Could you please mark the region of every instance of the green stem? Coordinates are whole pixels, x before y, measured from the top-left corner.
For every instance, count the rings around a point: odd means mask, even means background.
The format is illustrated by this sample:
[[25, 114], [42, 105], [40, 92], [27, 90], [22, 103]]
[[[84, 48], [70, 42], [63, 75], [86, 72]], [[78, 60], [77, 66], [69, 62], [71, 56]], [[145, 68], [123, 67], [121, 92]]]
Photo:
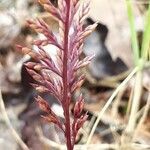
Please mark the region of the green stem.
[[137, 35], [134, 21], [133, 8], [132, 7], [131, 0], [126, 0], [127, 11], [128, 15], [129, 22], [131, 33], [131, 38], [133, 50], [134, 60], [135, 65], [139, 64], [138, 63], [139, 57], [140, 57], [139, 52], [139, 44], [137, 39]]

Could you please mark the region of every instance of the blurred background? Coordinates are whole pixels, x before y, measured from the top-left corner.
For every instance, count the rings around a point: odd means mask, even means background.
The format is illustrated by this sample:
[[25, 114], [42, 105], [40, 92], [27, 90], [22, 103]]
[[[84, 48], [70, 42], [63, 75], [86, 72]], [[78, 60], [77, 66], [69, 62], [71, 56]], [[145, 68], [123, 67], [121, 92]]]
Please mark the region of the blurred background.
[[[64, 143], [64, 138], [60, 132], [51, 124], [43, 122], [40, 116], [42, 113], [37, 106], [34, 98], [37, 94], [30, 84], [34, 80], [27, 72], [23, 63], [32, 59], [28, 56], [24, 55], [16, 49], [16, 45], [32, 47], [33, 40], [42, 37], [26, 26], [26, 19], [32, 19], [37, 17], [45, 20], [53, 31], [58, 35], [58, 22], [46, 12], [43, 9], [36, 0], [0, 0], [0, 87], [8, 116], [13, 127], [31, 150], [45, 150], [56, 149], [55, 144], [49, 142], [47, 143], [45, 139], [59, 143]], [[131, 37], [125, 1], [121, 0], [91, 0], [91, 10], [88, 18], [85, 23], [85, 25], [98, 21], [98, 25], [95, 31], [86, 39], [83, 54], [83, 56], [88, 55], [95, 54], [95, 57], [87, 68], [80, 71], [86, 74], [86, 79], [81, 90], [85, 98], [85, 111], [89, 111], [89, 118], [82, 130], [80, 132], [77, 140], [77, 144], [84, 144], [96, 118], [99, 111], [104, 105], [114, 90], [127, 76], [129, 72], [133, 67], [133, 55], [131, 43]], [[120, 138], [127, 122], [128, 115], [127, 110], [128, 103], [133, 86], [134, 79], [125, 87], [123, 88], [115, 98], [109, 109], [107, 109], [100, 122], [92, 139], [91, 143], [98, 144], [109, 144], [120, 143]], [[0, 113], [0, 150], [16, 150], [21, 149], [12, 135], [11, 130], [5, 123], [5, 116]], [[148, 1], [144, 0], [132, 0], [134, 10], [136, 30], [138, 35], [139, 43], [141, 43], [143, 30], [144, 30], [144, 18]], [[134, 140], [137, 143], [148, 145], [150, 142], [150, 116], [147, 116], [143, 125], [136, 132]], [[148, 90], [150, 83], [150, 68], [144, 71], [143, 82], [143, 88], [140, 107], [142, 109], [146, 104], [148, 96]], [[43, 95], [49, 102], [61, 118], [62, 116], [62, 109], [52, 96], [47, 93]], [[45, 48], [55, 58], [55, 49], [50, 45]], [[53, 4], [57, 7], [57, 1], [52, 0]], [[73, 107], [74, 102], [73, 100], [72, 105]], [[101, 148], [95, 148], [98, 150]]]

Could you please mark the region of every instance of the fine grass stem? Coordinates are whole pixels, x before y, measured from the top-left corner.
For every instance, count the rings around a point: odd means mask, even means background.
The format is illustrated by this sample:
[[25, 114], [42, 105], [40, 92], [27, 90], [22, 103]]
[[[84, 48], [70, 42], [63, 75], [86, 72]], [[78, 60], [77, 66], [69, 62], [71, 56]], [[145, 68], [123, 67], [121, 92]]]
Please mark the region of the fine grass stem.
[[129, 81], [134, 75], [138, 70], [138, 67], [137, 67], [134, 69], [133, 70], [127, 77], [115, 90], [111, 96], [108, 100], [106, 104], [105, 105], [101, 111], [100, 109], [100, 111], [97, 116], [98, 116], [94, 124], [89, 136], [86, 144], [90, 144], [91, 140], [93, 135], [100, 120], [103, 115], [108, 108], [112, 102], [113, 100], [121, 89], [125, 87], [123, 86], [127, 86], [126, 85]]
[[129, 22], [130, 29], [131, 33], [131, 39], [132, 43], [133, 53], [134, 63], [135, 65], [138, 64], [139, 56], [139, 44], [138, 43], [136, 30], [135, 25], [133, 11], [131, 3], [133, 3], [129, 0], [126, 0], [127, 11]]
[[4, 103], [1, 92], [1, 89], [0, 91], [0, 107], [1, 115], [2, 115], [4, 119], [6, 124], [10, 130], [12, 135], [16, 141], [20, 146], [23, 150], [29, 150], [29, 148], [27, 146], [22, 140], [16, 131], [13, 127], [6, 112], [5, 106]]

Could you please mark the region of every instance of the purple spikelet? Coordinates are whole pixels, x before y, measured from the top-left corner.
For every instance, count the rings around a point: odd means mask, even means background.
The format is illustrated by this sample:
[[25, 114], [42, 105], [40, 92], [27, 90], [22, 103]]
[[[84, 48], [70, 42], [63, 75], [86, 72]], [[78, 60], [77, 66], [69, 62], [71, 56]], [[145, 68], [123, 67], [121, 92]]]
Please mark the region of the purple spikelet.
[[[73, 94], [78, 87], [79, 89], [84, 80], [84, 76], [78, 77], [77, 72], [80, 68], [84, 67], [89, 63], [93, 56], [84, 58], [83, 61], [79, 59], [81, 52], [82, 54], [83, 43], [86, 37], [95, 29], [97, 25], [96, 23], [85, 28], [84, 29], [83, 24], [88, 15], [89, 11], [90, 0], [88, 0], [81, 2], [78, 0], [58, 0], [58, 9], [48, 0], [39, 0], [40, 3], [44, 8], [47, 11], [54, 17], [58, 20], [59, 24], [59, 41], [46, 23], [41, 19], [37, 19], [36, 21], [30, 20], [27, 21], [28, 25], [37, 32], [43, 34], [45, 38], [42, 40], [37, 40], [32, 43], [38, 48], [38, 53], [26, 47], [17, 46], [23, 53], [29, 55], [36, 60], [37, 63], [31, 62], [26, 63], [26, 66], [29, 73], [38, 83], [33, 85], [38, 92], [48, 92], [54, 96], [58, 100], [62, 107], [64, 112], [64, 122], [60, 121], [60, 119], [51, 109], [49, 105], [42, 97], [38, 96], [36, 99], [39, 106], [43, 111], [47, 113], [47, 116], [42, 116], [46, 121], [54, 123], [56, 125], [63, 131], [66, 138], [66, 145], [68, 150], [73, 150], [77, 133], [87, 118], [87, 113], [82, 115], [82, 111], [84, 107], [84, 101], [82, 95], [77, 98], [76, 103], [74, 107], [73, 117], [75, 117], [71, 123], [70, 116], [70, 112], [69, 108], [71, 99]], [[47, 53], [43, 47], [49, 44], [53, 44], [58, 49], [57, 62], [54, 62], [52, 58]], [[55, 74], [55, 76], [51, 77], [51, 73]]]

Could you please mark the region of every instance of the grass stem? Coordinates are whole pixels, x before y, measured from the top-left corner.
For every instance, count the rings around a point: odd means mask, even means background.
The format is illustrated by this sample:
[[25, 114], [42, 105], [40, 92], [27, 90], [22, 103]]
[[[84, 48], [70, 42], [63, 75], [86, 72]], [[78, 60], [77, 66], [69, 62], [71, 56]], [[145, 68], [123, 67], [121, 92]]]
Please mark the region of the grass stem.
[[6, 124], [10, 130], [12, 135], [16, 141], [21, 147], [23, 150], [29, 150], [29, 148], [27, 146], [22, 140], [18, 134], [13, 127], [10, 121], [6, 112], [5, 106], [3, 100], [1, 92], [1, 89], [0, 91], [0, 107], [1, 113], [4, 119]]
[[139, 70], [136, 75], [134, 90], [133, 100], [132, 102], [131, 111], [128, 124], [125, 132], [130, 133], [128, 134], [132, 134], [136, 126], [137, 118], [135, 117], [139, 109], [140, 102], [141, 98], [142, 90], [142, 82], [143, 78], [141, 77], [143, 77], [142, 72], [142, 70]]
[[112, 102], [115, 97], [118, 93], [129, 81], [134, 75], [138, 70], [138, 67], [137, 67], [134, 69], [133, 70], [127, 77], [115, 90], [111, 96], [108, 100], [106, 104], [105, 105], [101, 111], [100, 109], [100, 113], [99, 111], [98, 116], [94, 124], [89, 136], [86, 144], [90, 144], [90, 142], [94, 133], [99, 122], [101, 118], [105, 112]]

